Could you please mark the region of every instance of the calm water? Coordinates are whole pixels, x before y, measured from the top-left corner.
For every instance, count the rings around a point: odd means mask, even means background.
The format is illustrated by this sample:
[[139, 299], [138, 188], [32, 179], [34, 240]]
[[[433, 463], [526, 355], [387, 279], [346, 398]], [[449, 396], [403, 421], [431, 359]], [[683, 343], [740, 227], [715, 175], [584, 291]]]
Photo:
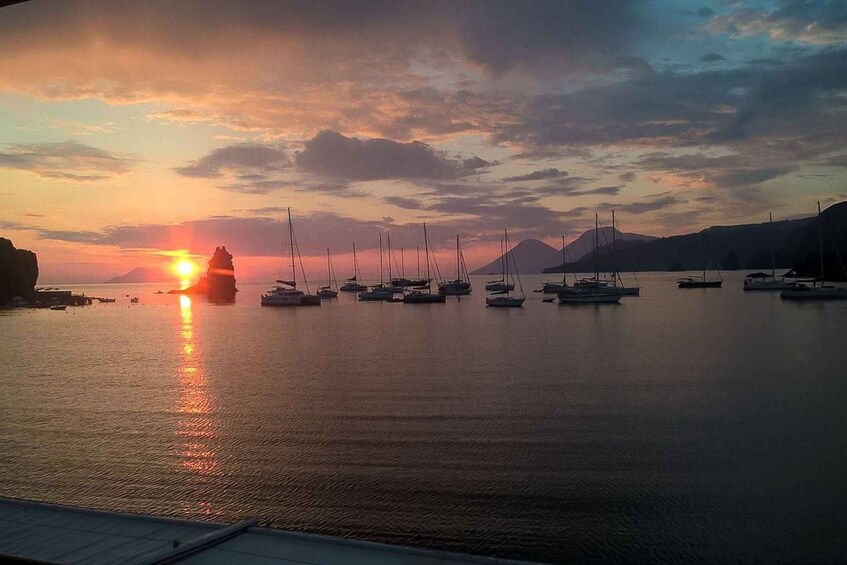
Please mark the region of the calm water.
[[[769, 293], [743, 293], [737, 273], [728, 275], [723, 289], [678, 290], [672, 274], [641, 275], [642, 298], [625, 298], [619, 306], [564, 306], [540, 303], [541, 295], [529, 293], [525, 309], [505, 311], [484, 308], [483, 278], [475, 279], [475, 295], [439, 305], [359, 303], [349, 294], [315, 309], [270, 309], [257, 306], [262, 286], [242, 284], [236, 305], [214, 306], [203, 299], [151, 294], [164, 285], [86, 286], [93, 295], [121, 296], [118, 303], [62, 311], [28, 310], [0, 312], [0, 493], [4, 495], [117, 510], [219, 520], [256, 516], [275, 527], [543, 561], [836, 562], [847, 560], [847, 446], [844, 438], [847, 391], [847, 303], [790, 304]], [[138, 295], [142, 303], [130, 306], [125, 294]], [[524, 283], [539, 287], [541, 276]]]

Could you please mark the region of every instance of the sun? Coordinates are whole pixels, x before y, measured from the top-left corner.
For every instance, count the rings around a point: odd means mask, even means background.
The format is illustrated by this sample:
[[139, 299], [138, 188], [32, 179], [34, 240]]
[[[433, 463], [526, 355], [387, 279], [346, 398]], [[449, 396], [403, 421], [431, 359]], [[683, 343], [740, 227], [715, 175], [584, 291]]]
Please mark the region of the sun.
[[175, 262], [173, 266], [174, 271], [180, 276], [186, 278], [190, 276], [195, 273], [196, 269], [196, 265], [192, 262], [188, 260], [180, 260]]

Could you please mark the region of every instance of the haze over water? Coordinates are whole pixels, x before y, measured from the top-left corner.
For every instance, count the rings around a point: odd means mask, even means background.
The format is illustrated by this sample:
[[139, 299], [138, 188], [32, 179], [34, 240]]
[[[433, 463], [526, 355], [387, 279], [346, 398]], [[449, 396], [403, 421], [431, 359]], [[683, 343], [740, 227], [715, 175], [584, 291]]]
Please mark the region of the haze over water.
[[[727, 274], [723, 289], [679, 290], [673, 283], [677, 274], [641, 274], [642, 296], [609, 306], [564, 306], [540, 303], [541, 295], [528, 293], [525, 309], [503, 311], [484, 308], [483, 277], [474, 277], [474, 295], [438, 305], [359, 303], [346, 294], [317, 308], [273, 309], [257, 305], [264, 285], [243, 284], [235, 305], [215, 306], [200, 297], [153, 295], [163, 285], [85, 286], [87, 294], [123, 297], [116, 303], [62, 311], [26, 310], [0, 312], [0, 491], [1, 495], [100, 508], [224, 521], [256, 516], [275, 527], [498, 556], [546, 561], [735, 562], [841, 562], [847, 557], [842, 541], [847, 515], [844, 436], [844, 338], [847, 334], [847, 303], [799, 304], [781, 302], [777, 293], [742, 293], [740, 272]], [[527, 290], [540, 286], [541, 276], [523, 280]], [[126, 294], [142, 298], [131, 307]]]

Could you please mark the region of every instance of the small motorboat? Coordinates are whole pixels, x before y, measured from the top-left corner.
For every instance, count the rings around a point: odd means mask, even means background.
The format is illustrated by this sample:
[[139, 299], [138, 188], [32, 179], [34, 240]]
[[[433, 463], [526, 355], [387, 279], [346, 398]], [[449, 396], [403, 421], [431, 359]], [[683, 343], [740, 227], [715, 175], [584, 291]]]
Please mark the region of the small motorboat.
[[55, 304], [57, 305], [51, 305], [48, 309], [58, 311], [62, 311], [66, 310], [67, 306], [68, 305], [59, 304]]
[[134, 297], [129, 301], [132, 303], [139, 303], [139, 299], [138, 297]]
[[553, 303], [555, 299], [555, 297], [548, 297], [542, 299], [542, 302], [547, 303]]

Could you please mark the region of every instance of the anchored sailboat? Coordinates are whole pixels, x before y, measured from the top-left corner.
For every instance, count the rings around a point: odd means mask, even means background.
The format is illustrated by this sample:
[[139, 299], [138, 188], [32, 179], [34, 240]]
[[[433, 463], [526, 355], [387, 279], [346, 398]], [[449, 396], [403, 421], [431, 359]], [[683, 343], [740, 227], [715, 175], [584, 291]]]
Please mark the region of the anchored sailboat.
[[[705, 244], [704, 245], [704, 254], [702, 275], [691, 275], [687, 277], [681, 278], [677, 281], [678, 288], [720, 288], [722, 285], [722, 278], [719, 270], [718, 273], [719, 279], [708, 279], [706, 272], [706, 264], [708, 253], [705, 248]], [[702, 235], [704, 243], [705, 243], [706, 239], [705, 231]]]
[[[820, 207], [820, 202], [817, 203], [818, 211], [817, 218], [819, 242], [820, 270], [820, 278], [809, 281], [798, 281], [796, 285], [789, 289], [783, 290], [780, 295], [781, 299], [798, 301], [807, 300], [830, 300], [847, 299], [847, 288], [838, 287], [831, 285], [826, 285], [824, 281], [825, 274], [824, 265], [823, 240], [823, 222]], [[838, 251], [836, 247], [836, 255]]]
[[355, 242], [352, 243], [353, 253], [353, 259], [354, 275], [350, 278], [346, 279], [346, 282], [341, 286], [340, 290], [346, 292], [359, 292], [367, 289], [366, 285], [359, 284], [359, 280], [360, 274], [356, 251]]
[[557, 293], [560, 303], [574, 304], [591, 303], [619, 303], [622, 294], [614, 292], [609, 292], [610, 286], [607, 281], [600, 281], [599, 274], [599, 260], [598, 256], [599, 240], [599, 218], [595, 213], [595, 227], [593, 244], [594, 250], [593, 254], [594, 258], [595, 270], [593, 279], [579, 281], [572, 287], [564, 288]]
[[[505, 259], [502, 263], [502, 282], [504, 283], [505, 289], [492, 292], [493, 296], [486, 297], [486, 305], [489, 307], [522, 307], [525, 300], [525, 296], [514, 259], [510, 254], [510, 249], [507, 230], [504, 230]], [[514, 287], [514, 283], [510, 283], [509, 259], [511, 258], [515, 268], [515, 275], [517, 279], [520, 291], [519, 297], [509, 295]]]
[[[290, 280], [276, 280], [278, 284], [261, 296], [261, 306], [307, 306], [320, 305], [321, 301], [321, 296], [308, 294], [308, 284], [305, 279], [305, 273], [302, 263], [302, 259], [300, 259], [300, 265], [306, 288], [307, 294], [297, 288], [295, 261], [295, 241], [290, 209], [289, 207], [288, 212], [289, 238], [291, 261], [291, 273], [292, 275]], [[299, 250], [297, 256], [299, 259]]]
[[[416, 286], [411, 290], [404, 293], [403, 302], [407, 304], [419, 304], [444, 303], [446, 299], [446, 295], [439, 293], [432, 293], [431, 284], [430, 271], [429, 242], [425, 223], [423, 224], [425, 247], [426, 277], [425, 284]], [[421, 282], [420, 273], [418, 270], [418, 278]]]
[[392, 287], [384, 286], [383, 271], [384, 271], [383, 260], [382, 233], [379, 233], [379, 249], [380, 281], [379, 285], [376, 285], [364, 290], [358, 294], [358, 299], [361, 301], [384, 301], [392, 299], [395, 292]]
[[331, 257], [329, 248], [327, 248], [327, 285], [319, 287], [317, 294], [322, 298], [335, 298], [338, 294], [338, 287], [331, 261]]
[[772, 224], [772, 214], [769, 213], [769, 225], [771, 228], [769, 231], [769, 238], [771, 261], [771, 271], [770, 275], [762, 273], [752, 273], [747, 276], [742, 284], [745, 291], [775, 291], [788, 289], [792, 288], [796, 285], [796, 281], [787, 281], [784, 276], [777, 277], [775, 274], [775, 259]]
[[569, 287], [568, 286], [566, 280], [566, 253], [565, 236], [561, 235], [562, 243], [562, 266], [563, 270], [561, 282], [550, 281], [543, 283], [541, 290], [542, 293], [549, 294], [554, 294]]
[[487, 282], [484, 290], [492, 292], [509, 291], [514, 290], [514, 284], [507, 281], [505, 277], [507, 258], [507, 253], [504, 254], [504, 249], [503, 240], [501, 240], [500, 245], [501, 278], [497, 280]]
[[439, 293], [446, 295], [469, 295], [471, 292], [471, 286], [468, 273], [461, 250], [458, 233], [456, 239], [456, 258], [457, 276], [455, 280], [445, 282], [439, 286]]

